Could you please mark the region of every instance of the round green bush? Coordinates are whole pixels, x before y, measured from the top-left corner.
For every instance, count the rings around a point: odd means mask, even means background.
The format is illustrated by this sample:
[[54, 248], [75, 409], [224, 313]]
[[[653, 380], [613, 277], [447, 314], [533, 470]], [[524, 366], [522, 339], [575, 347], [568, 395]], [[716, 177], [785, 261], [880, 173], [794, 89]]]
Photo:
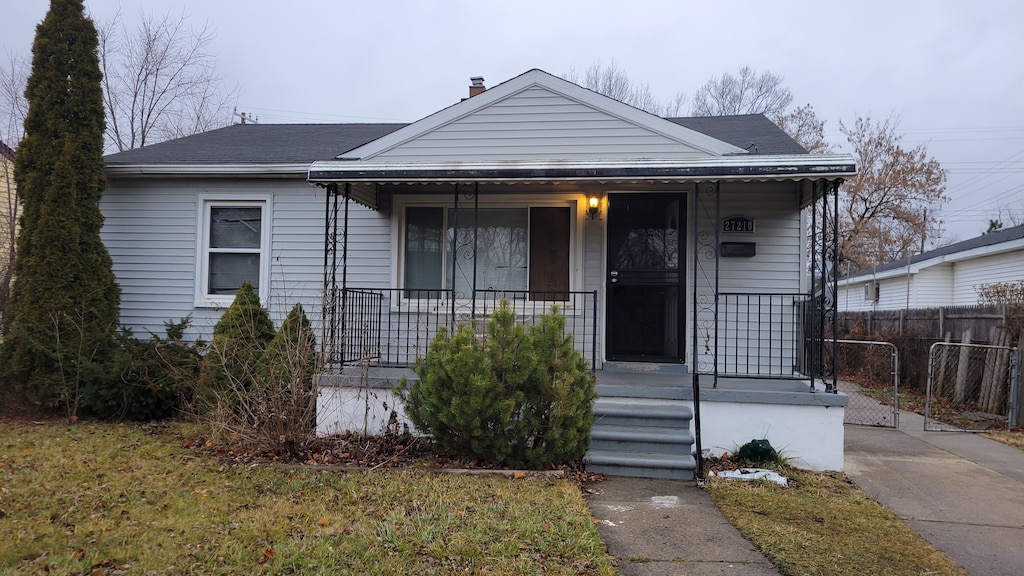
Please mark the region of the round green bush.
[[405, 405], [405, 413], [417, 429], [431, 436], [439, 447], [456, 454], [515, 467], [538, 468], [569, 462], [583, 456], [590, 442], [590, 432], [594, 419], [595, 379], [582, 356], [573, 346], [572, 336], [564, 335], [565, 319], [555, 308], [527, 330], [515, 322], [515, 316], [507, 302], [503, 302], [487, 322], [485, 334], [479, 335], [469, 326], [460, 326], [451, 334], [440, 332], [431, 343], [425, 356], [414, 368], [419, 380], [400, 380], [396, 392]]

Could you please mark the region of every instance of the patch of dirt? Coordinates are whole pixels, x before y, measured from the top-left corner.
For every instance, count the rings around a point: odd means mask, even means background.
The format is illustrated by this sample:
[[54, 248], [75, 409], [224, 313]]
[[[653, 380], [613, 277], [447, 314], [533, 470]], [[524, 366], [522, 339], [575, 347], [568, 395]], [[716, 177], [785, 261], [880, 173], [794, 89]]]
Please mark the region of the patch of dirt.
[[510, 473], [514, 478], [535, 477], [557, 470], [564, 477], [573, 481], [586, 493], [590, 484], [604, 480], [604, 475], [587, 473], [581, 461], [543, 471], [514, 471], [497, 463], [456, 456], [439, 450], [427, 439], [409, 434], [386, 434], [376, 436], [348, 433], [343, 435], [315, 439], [302, 454], [282, 454], [249, 450], [240, 443], [218, 443], [204, 437], [184, 438], [181, 443], [184, 448], [210, 455], [228, 464], [244, 464], [261, 463], [291, 466], [368, 470], [411, 468], [441, 470], [501, 471]]
[[67, 423], [67, 415], [63, 410], [57, 407], [40, 405], [12, 394], [0, 398], [0, 422], [29, 424], [36, 423]]

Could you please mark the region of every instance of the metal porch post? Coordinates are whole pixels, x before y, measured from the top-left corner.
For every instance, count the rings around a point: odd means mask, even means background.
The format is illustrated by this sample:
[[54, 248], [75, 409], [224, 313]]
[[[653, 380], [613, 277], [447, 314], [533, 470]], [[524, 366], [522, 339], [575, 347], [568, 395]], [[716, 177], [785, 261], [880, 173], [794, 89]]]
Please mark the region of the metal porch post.
[[337, 239], [338, 189], [337, 184], [330, 184], [326, 187], [325, 210], [324, 276], [322, 309], [323, 321], [321, 344], [321, 350], [328, 362], [333, 361], [337, 352], [336, 346], [338, 334], [336, 272], [337, 274]]
[[471, 319], [475, 319], [476, 304], [477, 284], [478, 245], [478, 233], [479, 229], [478, 212], [478, 183], [474, 183], [473, 195], [474, 203], [473, 255], [471, 308], [470, 315]]
[[454, 183], [453, 206], [453, 214], [451, 246], [452, 261], [451, 264], [452, 268], [451, 283], [449, 287], [449, 292], [451, 296], [450, 308], [451, 312], [450, 329], [454, 332], [456, 317], [456, 294], [455, 290], [457, 274], [458, 246], [459, 183]]
[[[828, 392], [837, 393], [837, 357], [838, 347], [837, 338], [838, 318], [836, 312], [838, 265], [838, 190], [841, 180], [825, 182], [823, 189], [822, 242], [822, 306], [820, 327], [821, 348], [823, 357], [827, 338], [831, 337], [831, 355], [832, 361], [828, 373], [824, 373], [824, 362], [822, 366], [823, 372], [821, 376]], [[829, 196], [830, 192], [832, 196], [831, 212], [829, 208]]]
[[[713, 386], [717, 387], [718, 328], [717, 324], [718, 312], [719, 256], [718, 246], [720, 240], [718, 227], [720, 208], [719, 204], [720, 196], [718, 183], [705, 182], [698, 185], [695, 192], [693, 225], [694, 243], [692, 291], [692, 351], [691, 355], [692, 371], [692, 383], [694, 410], [694, 434], [697, 467], [696, 474], [699, 481], [704, 481], [703, 464], [703, 453], [701, 433], [700, 376], [702, 371], [698, 360], [701, 322], [699, 316], [701, 311], [710, 312], [712, 316], [711, 321], [703, 320], [707, 333], [714, 329], [715, 342], [713, 350], [705, 343], [705, 353], [713, 351], [712, 364]], [[701, 259], [714, 260], [714, 284], [701, 264]], [[707, 296], [702, 297], [697, 293], [702, 282], [712, 293], [712, 301], [708, 301]], [[704, 198], [714, 194], [715, 207], [713, 217]], [[702, 215], [713, 231], [706, 230], [702, 231], [700, 225]]]
[[346, 359], [345, 355], [347, 351], [347, 300], [348, 296], [347, 291], [347, 271], [349, 212], [350, 188], [350, 183], [345, 183], [344, 199], [342, 249], [342, 276], [341, 299], [340, 343], [342, 352], [341, 360], [343, 365]]

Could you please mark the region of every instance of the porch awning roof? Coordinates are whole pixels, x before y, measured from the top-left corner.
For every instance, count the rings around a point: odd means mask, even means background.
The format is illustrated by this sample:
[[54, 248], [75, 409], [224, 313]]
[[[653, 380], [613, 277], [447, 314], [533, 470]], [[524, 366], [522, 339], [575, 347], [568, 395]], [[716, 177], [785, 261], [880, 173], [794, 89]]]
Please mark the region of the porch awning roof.
[[342, 160], [315, 161], [309, 168], [307, 181], [320, 185], [350, 183], [353, 199], [372, 208], [378, 208], [373, 184], [408, 183], [460, 183], [479, 182], [498, 183], [599, 182], [603, 183], [670, 182], [693, 182], [715, 180], [757, 181], [790, 180], [810, 180], [848, 178], [856, 175], [855, 160], [848, 154], [810, 155], [811, 154], [754, 156], [744, 155], [691, 159], [657, 159], [653, 158], [623, 159], [513, 160], [410, 162]]
[[856, 175], [855, 162], [850, 154], [828, 155], [751, 156], [745, 155], [690, 159], [605, 159], [472, 161], [444, 162], [369, 162], [338, 160], [315, 161], [310, 167], [307, 179], [313, 183], [365, 182], [471, 182], [590, 181], [646, 180], [655, 181], [695, 181], [731, 179], [740, 180], [786, 180], [812, 178], [844, 178]]

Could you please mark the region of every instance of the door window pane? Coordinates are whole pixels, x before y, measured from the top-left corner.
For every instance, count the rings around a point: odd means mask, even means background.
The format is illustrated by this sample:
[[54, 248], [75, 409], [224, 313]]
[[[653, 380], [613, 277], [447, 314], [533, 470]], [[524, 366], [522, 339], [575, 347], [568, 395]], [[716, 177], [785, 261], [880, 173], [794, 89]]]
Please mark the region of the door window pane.
[[678, 270], [680, 258], [679, 242], [680, 210], [679, 200], [667, 195], [635, 195], [617, 194], [610, 202], [609, 210], [615, 222], [609, 225], [608, 240], [610, 255], [610, 266], [617, 271], [641, 271]]

